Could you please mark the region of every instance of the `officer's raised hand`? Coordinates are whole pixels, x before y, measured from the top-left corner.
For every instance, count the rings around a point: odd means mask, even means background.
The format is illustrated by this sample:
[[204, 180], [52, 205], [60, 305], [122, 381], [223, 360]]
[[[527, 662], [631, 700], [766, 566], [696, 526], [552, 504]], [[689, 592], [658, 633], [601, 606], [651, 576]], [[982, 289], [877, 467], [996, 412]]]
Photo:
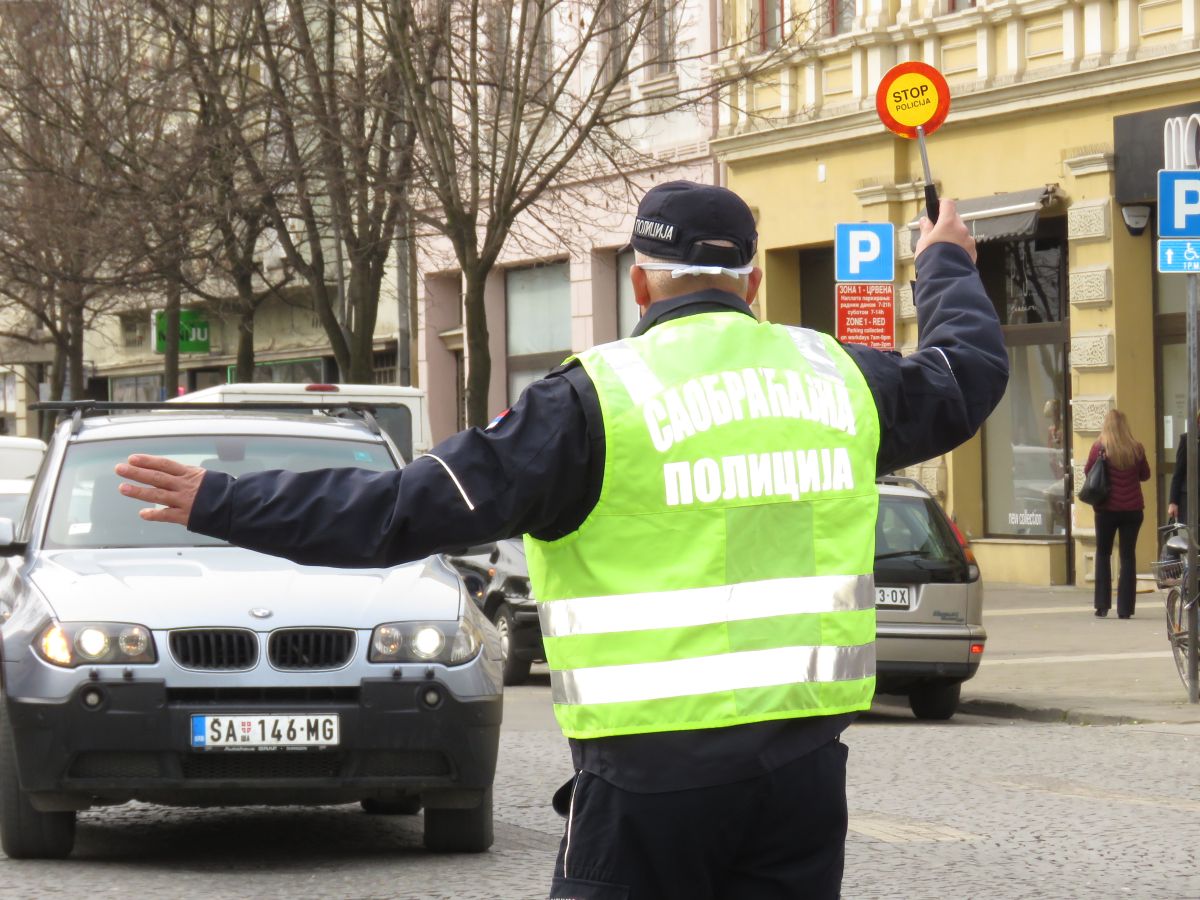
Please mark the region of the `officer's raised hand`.
[[119, 489], [124, 496], [157, 504], [162, 508], [139, 509], [139, 515], [146, 520], [187, 525], [197, 492], [206, 472], [203, 468], [186, 465], [167, 458], [141, 454], [129, 456], [128, 462], [116, 465], [115, 470], [119, 476], [141, 484], [122, 483]]
[[974, 263], [977, 258], [976, 243], [963, 221], [958, 215], [955, 201], [943, 198], [940, 202], [938, 220], [936, 224], [929, 221], [927, 217], [922, 217], [919, 224], [921, 235], [914, 249], [914, 258], [918, 257], [929, 244], [940, 242], [953, 243], [965, 249]]

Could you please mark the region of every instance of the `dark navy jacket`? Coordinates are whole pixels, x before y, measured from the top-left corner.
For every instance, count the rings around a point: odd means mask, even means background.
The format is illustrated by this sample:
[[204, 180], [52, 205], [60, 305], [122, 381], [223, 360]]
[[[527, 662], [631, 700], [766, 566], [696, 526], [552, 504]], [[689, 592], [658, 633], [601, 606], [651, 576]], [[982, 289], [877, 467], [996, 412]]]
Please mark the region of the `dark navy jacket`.
[[[298, 473], [275, 471], [234, 477], [210, 471], [203, 481], [187, 527], [238, 545], [307, 564], [346, 567], [390, 566], [449, 549], [527, 533], [552, 541], [578, 528], [599, 498], [604, 458], [603, 425], [595, 389], [580, 366], [565, 366], [529, 386], [509, 412], [486, 429], [472, 428], [448, 438], [400, 472], [379, 473], [346, 468]], [[941, 243], [929, 246], [918, 259], [915, 293], [919, 332], [918, 350], [906, 357], [857, 345], [845, 345], [871, 388], [881, 422], [877, 470], [883, 474], [943, 454], [972, 437], [1002, 397], [1007, 383], [1008, 359], [996, 314], [968, 254], [956, 245]], [[666, 790], [741, 780], [782, 765], [837, 735], [852, 717], [836, 716], [705, 730], [701, 741], [693, 731], [571, 742], [577, 766], [633, 790]], [[662, 321], [704, 312], [732, 309], [751, 314], [744, 300], [726, 292], [709, 290], [654, 303], [635, 329], [636, 336]]]

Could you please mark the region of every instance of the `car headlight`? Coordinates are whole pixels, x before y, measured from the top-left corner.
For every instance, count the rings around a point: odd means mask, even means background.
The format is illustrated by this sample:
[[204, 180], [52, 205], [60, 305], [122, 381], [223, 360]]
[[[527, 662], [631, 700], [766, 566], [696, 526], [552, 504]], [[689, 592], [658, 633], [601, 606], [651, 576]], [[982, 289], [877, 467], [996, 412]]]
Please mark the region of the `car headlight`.
[[34, 649], [41, 658], [54, 665], [71, 668], [91, 664], [144, 664], [157, 662], [154, 643], [148, 629], [141, 625], [116, 623], [52, 623], [45, 628], [34, 642]]
[[436, 662], [448, 665], [458, 665], [474, 659], [482, 645], [482, 636], [477, 626], [469, 620], [461, 619], [455, 622], [402, 622], [381, 624], [374, 629], [370, 645], [369, 661], [381, 663], [402, 662]]

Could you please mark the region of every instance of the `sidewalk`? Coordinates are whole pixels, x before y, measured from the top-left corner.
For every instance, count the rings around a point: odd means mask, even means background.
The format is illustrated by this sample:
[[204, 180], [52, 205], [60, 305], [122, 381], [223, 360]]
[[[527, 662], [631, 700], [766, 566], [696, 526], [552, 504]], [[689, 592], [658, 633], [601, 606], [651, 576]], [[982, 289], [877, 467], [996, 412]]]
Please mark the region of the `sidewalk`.
[[1139, 592], [1134, 617], [1119, 621], [1114, 607], [1105, 619], [1093, 617], [1092, 590], [1073, 587], [1037, 587], [1007, 584], [985, 585], [984, 624], [989, 636], [978, 675], [963, 685], [961, 711], [977, 714], [1089, 724], [1108, 724], [1141, 722], [1200, 723], [1200, 706], [1187, 703], [1187, 692], [1176, 671], [1165, 632], [1164, 591]]

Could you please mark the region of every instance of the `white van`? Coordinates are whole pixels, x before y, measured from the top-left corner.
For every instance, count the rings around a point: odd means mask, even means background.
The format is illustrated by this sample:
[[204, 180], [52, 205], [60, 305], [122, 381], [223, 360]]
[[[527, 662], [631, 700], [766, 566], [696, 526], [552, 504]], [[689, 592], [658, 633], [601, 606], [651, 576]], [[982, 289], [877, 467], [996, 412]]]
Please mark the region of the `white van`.
[[171, 402], [268, 403], [318, 403], [327, 401], [370, 404], [380, 426], [394, 442], [407, 462], [431, 449], [431, 437], [425, 392], [418, 388], [393, 385], [268, 383], [233, 383], [212, 386], [174, 398]]
[[0, 479], [32, 479], [37, 472], [47, 448], [47, 443], [35, 438], [11, 436], [0, 436]]

